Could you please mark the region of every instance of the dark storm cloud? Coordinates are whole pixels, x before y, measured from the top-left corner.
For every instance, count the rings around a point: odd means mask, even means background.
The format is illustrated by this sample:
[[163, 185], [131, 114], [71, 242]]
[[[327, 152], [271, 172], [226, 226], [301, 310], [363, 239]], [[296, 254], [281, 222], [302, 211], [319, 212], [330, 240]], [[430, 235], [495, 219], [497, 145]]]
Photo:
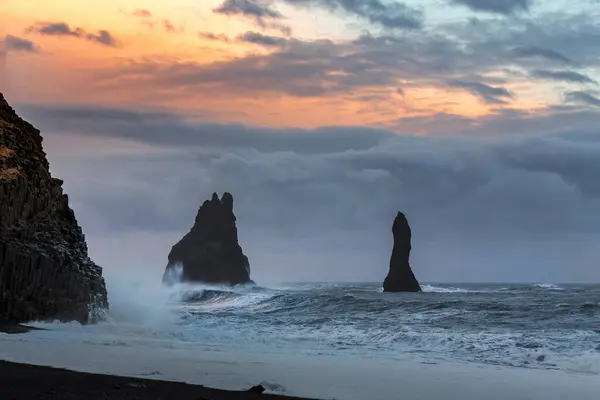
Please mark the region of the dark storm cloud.
[[577, 83], [597, 83], [588, 76], [577, 72], [571, 71], [561, 71], [539, 70], [535, 70], [531, 72], [532, 77], [543, 79], [558, 81]]
[[35, 52], [39, 52], [39, 47], [32, 41], [18, 37], [13, 35], [7, 34], [4, 39], [5, 40], [0, 41], [0, 44], [4, 43], [4, 49], [7, 51], [37, 53]]
[[506, 104], [508, 100], [512, 99], [513, 95], [507, 89], [500, 87], [493, 87], [477, 82], [472, 82], [455, 80], [447, 82], [450, 87], [462, 88], [470, 92], [474, 95], [478, 97], [487, 104]]
[[470, 19], [468, 23], [460, 22], [439, 26], [438, 30], [459, 38], [476, 62], [481, 62], [482, 58], [496, 61], [500, 65], [506, 65], [507, 61], [516, 62], [527, 67], [532, 67], [538, 69], [544, 69], [548, 67], [546, 58], [538, 57], [514, 57], [514, 49], [520, 47], [547, 49], [550, 43], [553, 51], [565, 55], [582, 67], [595, 67], [600, 66], [600, 48], [597, 44], [600, 40], [600, 27], [597, 23], [598, 11], [592, 9], [579, 13], [548, 13], [540, 14], [530, 18], [506, 19]]
[[[293, 150], [305, 153], [317, 153], [364, 149], [377, 145], [388, 139], [391, 134], [384, 130], [360, 127], [321, 128], [311, 131], [315, 135], [306, 135], [303, 129], [270, 129], [234, 124], [191, 124], [185, 116], [158, 110], [129, 110], [105, 108], [73, 107], [45, 107], [19, 104], [19, 111], [28, 119], [43, 121], [48, 130], [79, 132], [78, 126], [86, 126], [80, 134], [105, 135], [157, 145], [178, 146], [204, 146], [217, 149], [229, 146], [241, 146], [263, 152], [290, 150], [289, 143], [293, 144]], [[550, 134], [561, 135], [568, 133], [572, 135], [593, 131], [600, 125], [600, 113], [576, 106], [559, 106], [532, 112], [504, 108], [488, 115], [475, 118], [443, 113], [415, 117], [407, 116], [397, 120], [394, 128], [401, 132], [423, 131], [436, 136], [458, 135], [473, 136], [493, 136]], [[193, 118], [209, 118], [214, 112], [207, 111]]]
[[[244, 126], [192, 123], [170, 113], [84, 108], [65, 109], [18, 105], [16, 110], [43, 130], [53, 172], [64, 179], [80, 221], [92, 238], [100, 236], [119, 237], [129, 232], [160, 236], [174, 231], [183, 234], [189, 229], [199, 204], [213, 192], [233, 191], [241, 243], [251, 260], [256, 276], [268, 277], [279, 273], [290, 279], [339, 279], [340, 265], [344, 271], [342, 279], [381, 279], [385, 274], [390, 248], [390, 225], [397, 210], [407, 213], [413, 228], [413, 262], [422, 280], [537, 280], [543, 271], [547, 280], [575, 280], [589, 275], [600, 279], [596, 265], [590, 261], [599, 254], [596, 243], [600, 238], [600, 189], [595, 172], [600, 169], [600, 138], [593, 123], [590, 130], [569, 129], [561, 133], [497, 138], [449, 138], [404, 136], [381, 130], [358, 128], [343, 128], [278, 130]], [[88, 155], [52, 157], [53, 149], [66, 149], [71, 141], [69, 131], [81, 139], [108, 138], [132, 139], [154, 148], [135, 153], [104, 154], [98, 148]], [[532, 119], [525, 112], [505, 112], [504, 118]], [[148, 242], [129, 240], [128, 245], [143, 250]], [[561, 258], [546, 251], [560, 242]], [[172, 242], [166, 242], [158, 257], [165, 257]], [[476, 131], [487, 132], [489, 122], [482, 121]], [[563, 268], [567, 259], [577, 259], [572, 268]], [[584, 118], [582, 113], [572, 116], [573, 121]], [[496, 269], [491, 265], [504, 265], [508, 267]]]
[[423, 27], [424, 21], [424, 14], [422, 10], [408, 6], [400, 1], [386, 2], [379, 0], [358, 1], [356, 0], [284, 0], [286, 3], [297, 6], [316, 6], [325, 8], [334, 11], [340, 10], [357, 16], [367, 20], [372, 23], [380, 25], [386, 28], [419, 29]]
[[515, 57], [522, 58], [539, 58], [550, 61], [567, 64], [575, 64], [574, 61], [559, 52], [550, 49], [538, 47], [531, 46], [529, 47], [518, 47], [513, 50]]
[[554, 106], [532, 112], [506, 108], [497, 110], [487, 115], [475, 118], [466, 117], [461, 115], [438, 113], [431, 115], [399, 118], [394, 125], [397, 131], [416, 132], [424, 131], [434, 135], [462, 135], [474, 137], [481, 136], [499, 136], [549, 134], [563, 135], [566, 131], [571, 135], [594, 131], [600, 124], [600, 113], [576, 106]]
[[114, 47], [119, 47], [119, 42], [108, 30], [100, 30], [95, 33], [86, 32], [83, 28], [71, 28], [67, 23], [61, 22], [38, 22], [27, 29], [28, 32], [34, 32], [39, 34], [48, 36], [71, 37], [79, 38], [91, 41], [105, 46]]
[[571, 91], [566, 93], [565, 94], [565, 100], [568, 102], [580, 103], [582, 104], [600, 107], [600, 98], [593, 95], [589, 93], [582, 91]]
[[[190, 124], [181, 115], [153, 110], [144, 111], [100, 108], [73, 107], [69, 108], [51, 107], [27, 106], [19, 107], [20, 112], [27, 118], [42, 121], [46, 128], [53, 131], [79, 131], [78, 126], [85, 126], [86, 130], [81, 130], [81, 134], [98, 135], [105, 135], [159, 145], [178, 146], [203, 146], [214, 149], [236, 147], [251, 149], [262, 152], [282, 152], [287, 150], [310, 154], [315, 153], [338, 152], [370, 148], [389, 138], [391, 133], [383, 130], [364, 128], [353, 128], [325, 127], [316, 129], [308, 135], [306, 130], [292, 128], [281, 130], [270, 129], [234, 124]], [[170, 135], [165, 135], [164, 131], [169, 131]]]
[[452, 3], [465, 6], [474, 11], [494, 13], [505, 15], [513, 14], [518, 11], [528, 11], [533, 3], [533, 0], [450, 0]]
[[[529, 140], [529, 146], [516, 152], [516, 145], [506, 147], [499, 152], [502, 161], [512, 168], [519, 168], [530, 171], [554, 174], [560, 177], [562, 181], [577, 188], [584, 195], [591, 198], [600, 198], [600, 180], [596, 179], [598, 164], [597, 156], [600, 149], [600, 138], [596, 137], [594, 142], [583, 144], [576, 141], [572, 141], [550, 137], [551, 138], [537, 138]], [[545, 150], [541, 151], [536, 148], [536, 143]]]

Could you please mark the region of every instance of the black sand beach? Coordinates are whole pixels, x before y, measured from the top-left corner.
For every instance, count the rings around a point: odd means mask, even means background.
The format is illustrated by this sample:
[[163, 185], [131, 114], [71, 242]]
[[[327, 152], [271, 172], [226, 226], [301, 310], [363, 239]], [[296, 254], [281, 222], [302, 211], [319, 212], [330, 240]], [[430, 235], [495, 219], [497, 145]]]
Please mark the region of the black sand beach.
[[0, 361], [0, 400], [43, 400], [50, 399], [73, 400], [189, 400], [255, 400], [260, 399], [303, 400], [299, 398], [276, 395], [249, 393], [245, 391], [227, 391], [207, 388], [183, 383], [95, 374], [76, 372], [62, 369]]

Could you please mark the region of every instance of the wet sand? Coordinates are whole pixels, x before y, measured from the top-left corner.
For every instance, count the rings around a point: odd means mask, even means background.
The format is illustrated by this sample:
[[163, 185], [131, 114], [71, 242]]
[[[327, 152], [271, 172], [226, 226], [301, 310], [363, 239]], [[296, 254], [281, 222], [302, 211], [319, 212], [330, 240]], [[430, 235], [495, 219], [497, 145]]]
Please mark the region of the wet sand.
[[284, 400], [303, 400], [299, 398], [268, 394], [257, 394], [244, 391], [229, 391], [212, 389], [197, 385], [165, 381], [76, 372], [63, 369], [0, 361], [0, 399], [7, 400], [39, 399], [84, 400], [161, 400], [175, 399], [180, 400], [256, 400], [261, 399]]

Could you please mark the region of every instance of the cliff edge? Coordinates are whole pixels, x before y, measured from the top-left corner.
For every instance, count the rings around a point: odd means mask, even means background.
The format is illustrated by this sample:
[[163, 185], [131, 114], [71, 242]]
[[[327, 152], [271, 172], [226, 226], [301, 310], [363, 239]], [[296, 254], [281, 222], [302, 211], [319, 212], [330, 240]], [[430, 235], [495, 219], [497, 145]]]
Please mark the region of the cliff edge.
[[421, 288], [410, 266], [409, 260], [411, 248], [411, 230], [405, 215], [401, 212], [398, 212], [393, 224], [392, 230], [394, 239], [394, 244], [390, 261], [390, 265], [389, 272], [383, 283], [383, 288], [385, 292], [421, 292]]
[[[174, 245], [168, 256], [168, 263], [163, 278], [163, 283], [168, 284], [176, 283], [176, 281], [231, 285], [253, 283], [250, 279], [250, 268], [248, 259], [244, 254], [239, 244], [236, 223], [236, 218], [233, 212], [233, 199], [232, 194], [225, 192], [220, 200], [215, 192], [210, 200], [206, 200], [199, 209], [193, 227], [179, 242]], [[176, 267], [182, 268], [179, 272]]]
[[95, 322], [108, 307], [107, 294], [101, 268], [90, 260], [84, 235], [69, 204], [68, 196], [62, 190], [62, 181], [51, 176], [47, 159], [42, 147], [42, 137], [39, 130], [19, 117], [0, 93], [0, 320], [19, 323], [35, 320], [46, 320], [77, 321], [82, 323]]

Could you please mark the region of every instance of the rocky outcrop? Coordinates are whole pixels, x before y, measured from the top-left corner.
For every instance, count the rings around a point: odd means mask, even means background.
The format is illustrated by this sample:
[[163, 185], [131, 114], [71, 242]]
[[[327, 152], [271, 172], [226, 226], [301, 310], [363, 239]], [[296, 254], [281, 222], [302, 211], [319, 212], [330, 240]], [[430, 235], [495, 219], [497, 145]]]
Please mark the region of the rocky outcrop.
[[56, 319], [66, 321], [92, 322], [101, 316], [108, 307], [107, 295], [101, 268], [90, 260], [84, 236], [69, 205], [68, 197], [62, 190], [62, 181], [51, 176], [47, 159], [42, 147], [42, 138], [38, 130], [18, 116], [0, 93], [0, 320], [15, 322]]
[[[205, 201], [200, 208], [191, 231], [182, 238], [178, 243], [174, 245], [168, 257], [168, 264], [163, 277], [163, 283], [171, 284], [177, 281], [232, 285], [251, 283], [249, 262], [238, 242], [236, 218], [233, 212], [233, 196], [229, 193], [224, 193], [221, 200], [215, 192], [210, 200]], [[177, 271], [178, 266], [181, 270]]]
[[421, 292], [421, 288], [411, 269], [409, 262], [411, 247], [411, 230], [405, 215], [399, 211], [393, 223], [392, 229], [394, 240], [394, 245], [391, 257], [389, 272], [383, 283], [383, 288], [385, 292]]

